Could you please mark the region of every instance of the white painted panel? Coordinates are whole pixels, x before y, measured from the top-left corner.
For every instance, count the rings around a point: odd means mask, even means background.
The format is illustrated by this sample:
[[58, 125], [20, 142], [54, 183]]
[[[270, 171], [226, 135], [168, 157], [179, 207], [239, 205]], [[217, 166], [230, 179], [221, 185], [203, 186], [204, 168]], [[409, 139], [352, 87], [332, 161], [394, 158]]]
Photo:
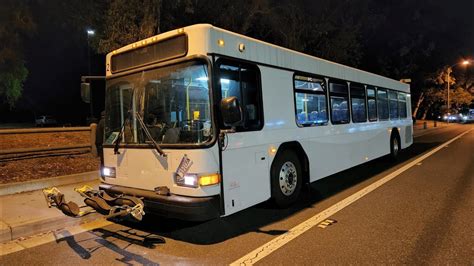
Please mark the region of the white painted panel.
[[117, 168], [117, 178], [106, 178], [105, 183], [148, 190], [154, 190], [155, 187], [163, 186], [167, 186], [172, 194], [192, 196], [205, 196], [216, 195], [220, 193], [220, 185], [198, 188], [188, 188], [175, 185], [174, 180], [174, 175], [181, 160], [185, 154], [194, 162], [188, 172], [191, 173], [219, 173], [219, 167], [217, 144], [211, 148], [203, 149], [164, 150], [167, 155], [167, 158], [160, 157], [154, 149], [131, 149], [133, 148], [120, 149], [120, 155], [114, 155], [113, 149], [104, 149], [104, 154], [105, 166], [113, 167]]

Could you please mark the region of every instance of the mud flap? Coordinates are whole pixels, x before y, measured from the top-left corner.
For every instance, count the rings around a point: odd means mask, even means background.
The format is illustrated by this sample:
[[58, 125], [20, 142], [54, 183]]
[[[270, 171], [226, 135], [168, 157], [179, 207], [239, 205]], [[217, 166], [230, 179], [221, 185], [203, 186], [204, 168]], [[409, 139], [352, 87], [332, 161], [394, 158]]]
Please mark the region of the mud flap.
[[[66, 215], [72, 217], [81, 217], [94, 212], [98, 212], [107, 218], [121, 217], [120, 218], [130, 217], [134, 220], [141, 221], [145, 213], [144, 210], [144, 204], [142, 200], [136, 197], [122, 195], [115, 197], [111, 196], [104, 191], [100, 190], [94, 190], [88, 185], [75, 189], [84, 199], [85, 206], [81, 206], [71, 201], [66, 203], [65, 196], [56, 187], [44, 189], [42, 190], [49, 208], [55, 207], [62, 211]], [[87, 207], [90, 207], [94, 210], [84, 209]]]

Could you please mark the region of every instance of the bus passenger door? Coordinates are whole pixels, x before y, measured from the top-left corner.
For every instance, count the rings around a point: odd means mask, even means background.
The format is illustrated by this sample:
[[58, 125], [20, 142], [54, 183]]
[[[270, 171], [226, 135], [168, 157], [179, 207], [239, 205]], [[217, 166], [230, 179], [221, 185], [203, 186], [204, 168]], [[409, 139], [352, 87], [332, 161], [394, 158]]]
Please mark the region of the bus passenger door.
[[[259, 68], [255, 65], [225, 59], [219, 59], [216, 64], [217, 84], [217, 91], [216, 100], [220, 101], [229, 97], [236, 97], [242, 110], [242, 121], [234, 127], [235, 132], [225, 134], [221, 139], [223, 196], [224, 200], [225, 215], [231, 214], [266, 200], [270, 197], [269, 168], [266, 147], [263, 143], [261, 131], [263, 127], [263, 110]], [[227, 130], [231, 128], [224, 125], [221, 112], [218, 112], [219, 123], [222, 130]]]

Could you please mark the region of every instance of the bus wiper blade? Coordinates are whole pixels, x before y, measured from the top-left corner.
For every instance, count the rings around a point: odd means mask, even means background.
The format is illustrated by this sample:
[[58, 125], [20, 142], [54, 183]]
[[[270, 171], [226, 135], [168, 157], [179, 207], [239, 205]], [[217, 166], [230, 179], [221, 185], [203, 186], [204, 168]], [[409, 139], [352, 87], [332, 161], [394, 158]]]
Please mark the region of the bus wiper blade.
[[122, 139], [123, 131], [124, 133], [126, 123], [127, 123], [131, 116], [130, 114], [131, 112], [130, 110], [129, 112], [123, 123], [121, 128], [119, 134], [113, 144], [114, 144], [114, 153], [115, 155], [120, 154], [119, 149], [119, 145]]
[[148, 139], [153, 143], [153, 145], [157, 151], [162, 157], [166, 157], [166, 155], [160, 147], [158, 143], [154, 140], [144, 122], [141, 116], [137, 111], [135, 114], [138, 121]]

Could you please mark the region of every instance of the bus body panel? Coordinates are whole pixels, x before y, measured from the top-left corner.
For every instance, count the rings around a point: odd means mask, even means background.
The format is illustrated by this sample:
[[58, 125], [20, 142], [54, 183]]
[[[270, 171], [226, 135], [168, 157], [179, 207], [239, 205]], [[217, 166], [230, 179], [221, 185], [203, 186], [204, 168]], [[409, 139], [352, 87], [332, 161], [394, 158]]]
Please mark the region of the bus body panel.
[[104, 149], [104, 165], [108, 167], [116, 167], [116, 178], [105, 178], [104, 183], [153, 191], [156, 187], [167, 186], [172, 194], [196, 197], [200, 197], [216, 195], [220, 193], [220, 186], [216, 185], [197, 188], [191, 188], [176, 185], [174, 179], [175, 174], [183, 156], [185, 155], [193, 162], [188, 173], [204, 174], [219, 173], [219, 163], [217, 145], [207, 149], [166, 149], [164, 151], [168, 157], [162, 157], [157, 154], [156, 150], [149, 148], [142, 149], [124, 148], [119, 149], [120, 154], [115, 155], [112, 148], [108, 148]]

